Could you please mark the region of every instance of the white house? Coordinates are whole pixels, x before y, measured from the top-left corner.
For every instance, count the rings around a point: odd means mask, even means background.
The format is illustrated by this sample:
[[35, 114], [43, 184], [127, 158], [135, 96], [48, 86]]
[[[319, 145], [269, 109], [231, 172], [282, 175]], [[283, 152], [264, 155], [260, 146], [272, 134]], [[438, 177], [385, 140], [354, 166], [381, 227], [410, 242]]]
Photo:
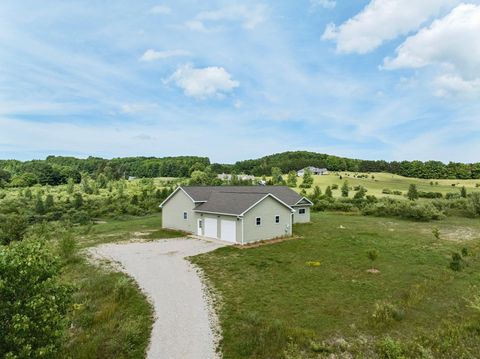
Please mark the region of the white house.
[[308, 169], [314, 175], [324, 175], [328, 174], [328, 170], [325, 168], [317, 168], [312, 166], [308, 166], [310, 167], [307, 167], [297, 171], [297, 176], [303, 176], [306, 170]]

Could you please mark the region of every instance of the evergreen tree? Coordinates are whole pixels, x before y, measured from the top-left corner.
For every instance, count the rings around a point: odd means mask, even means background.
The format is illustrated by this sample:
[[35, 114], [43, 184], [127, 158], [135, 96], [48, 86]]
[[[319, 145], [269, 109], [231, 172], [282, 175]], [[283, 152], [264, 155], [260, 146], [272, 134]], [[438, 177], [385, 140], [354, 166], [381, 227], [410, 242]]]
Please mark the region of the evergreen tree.
[[304, 172], [303, 179], [303, 181], [300, 187], [305, 188], [309, 188], [313, 185], [314, 179], [312, 174], [310, 170], [306, 169]]
[[410, 184], [409, 189], [407, 194], [407, 198], [412, 201], [413, 201], [419, 198], [419, 196], [417, 188], [415, 184]]
[[364, 199], [367, 192], [367, 191], [362, 185], [359, 190], [355, 193], [354, 198], [355, 199]]
[[75, 193], [74, 196], [73, 204], [76, 209], [78, 209], [82, 207], [84, 202], [83, 199], [82, 194], [80, 193]]
[[287, 185], [290, 187], [295, 188], [297, 185], [297, 173], [293, 170], [288, 173], [287, 181]]
[[51, 210], [54, 206], [54, 199], [52, 195], [50, 194], [49, 193], [46, 197], [45, 202], [45, 210], [47, 211]]
[[313, 192], [311, 197], [314, 202], [319, 200], [322, 194], [320, 187], [317, 184], [314, 188]]
[[333, 198], [333, 196], [332, 191], [330, 186], [327, 186], [327, 187], [325, 191], [325, 197], [328, 198]]
[[285, 181], [283, 181], [281, 169], [277, 167], [272, 167], [271, 171], [272, 177], [272, 181], [274, 185], [282, 184]]
[[466, 186], [462, 186], [461, 190], [460, 191], [461, 197], [463, 198], [467, 198], [467, 191], [465, 187]]
[[40, 194], [37, 194], [35, 205], [35, 211], [36, 213], [41, 215], [45, 213], [45, 208], [42, 197]]
[[349, 186], [347, 181], [345, 181], [342, 186], [341, 189], [342, 198], [343, 197], [348, 197], [349, 193]]

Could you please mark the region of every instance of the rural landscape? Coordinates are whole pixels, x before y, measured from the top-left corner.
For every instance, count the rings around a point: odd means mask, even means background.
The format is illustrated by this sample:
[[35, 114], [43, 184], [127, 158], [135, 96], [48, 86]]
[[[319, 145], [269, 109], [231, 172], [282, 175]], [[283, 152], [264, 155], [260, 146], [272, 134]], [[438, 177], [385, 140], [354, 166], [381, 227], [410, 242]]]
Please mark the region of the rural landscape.
[[480, 359], [480, 0], [119, 0], [115, 1], [61, 0], [0, 0], [0, 359]]
[[[300, 178], [290, 170], [298, 163], [325, 164], [325, 160], [347, 160], [313, 153], [291, 152], [249, 161], [229, 165], [211, 164], [204, 158], [141, 158], [106, 160], [98, 158], [81, 159], [53, 157], [40, 161], [0, 161], [2, 182], [0, 208], [2, 321], [1, 354], [6, 357], [142, 358], [148, 346], [153, 319], [153, 308], [136, 283], [128, 276], [103, 264], [95, 263], [88, 255], [88, 249], [103, 243], [145, 241], [186, 236], [183, 232], [162, 229], [159, 204], [179, 185], [232, 185], [242, 181], [236, 171], [255, 172], [259, 176], [244, 185], [257, 186], [262, 177], [270, 185], [287, 185], [308, 197], [313, 203], [310, 223], [294, 224], [293, 237], [281, 242], [246, 248], [226, 247], [188, 259], [205, 273], [208, 286], [215, 294], [222, 333], [219, 349], [225, 358], [283, 358], [362, 357], [395, 358], [412, 357], [471, 358], [479, 356], [480, 292], [478, 287], [480, 263], [480, 179], [474, 165], [440, 165], [443, 179], [408, 177], [385, 172], [348, 171], [355, 168], [337, 168], [323, 175], [306, 174]], [[228, 169], [234, 174], [230, 181], [221, 181], [216, 176]], [[466, 168], [460, 173], [448, 174], [449, 168]], [[375, 166], [357, 159], [355, 166]], [[154, 167], [152, 178], [145, 171]], [[417, 162], [422, 169], [430, 164]]]

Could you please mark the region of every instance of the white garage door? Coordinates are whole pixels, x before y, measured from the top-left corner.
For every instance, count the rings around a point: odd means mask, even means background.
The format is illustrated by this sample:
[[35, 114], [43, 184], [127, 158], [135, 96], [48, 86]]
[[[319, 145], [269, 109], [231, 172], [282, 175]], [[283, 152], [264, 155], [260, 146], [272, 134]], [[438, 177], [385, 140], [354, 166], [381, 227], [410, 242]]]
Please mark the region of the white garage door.
[[221, 222], [221, 239], [225, 241], [232, 242], [236, 242], [236, 221], [222, 219]]
[[204, 221], [204, 233], [205, 237], [216, 238], [217, 238], [217, 219], [215, 218], [205, 218]]

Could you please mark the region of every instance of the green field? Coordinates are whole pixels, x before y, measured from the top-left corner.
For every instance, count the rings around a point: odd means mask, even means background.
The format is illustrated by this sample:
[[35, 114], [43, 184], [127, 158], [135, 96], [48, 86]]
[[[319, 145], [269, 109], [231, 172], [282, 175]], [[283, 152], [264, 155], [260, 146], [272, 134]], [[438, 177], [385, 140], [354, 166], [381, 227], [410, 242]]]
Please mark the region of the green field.
[[[472, 308], [468, 303], [480, 294], [480, 226], [478, 219], [450, 218], [434, 224], [429, 224], [389, 219], [327, 213], [312, 213], [312, 224], [295, 225], [294, 232], [302, 238], [276, 244], [248, 249], [225, 248], [191, 259], [203, 269], [221, 298], [220, 315], [224, 338], [222, 343], [224, 358], [318, 358], [332, 354], [369, 358], [374, 357], [394, 358], [407, 357], [475, 358], [480, 356], [480, 311]], [[468, 265], [462, 272], [455, 272], [449, 268], [452, 253], [461, 251], [465, 247], [470, 255], [465, 257]], [[366, 272], [372, 265], [367, 257], [367, 251], [377, 249], [380, 255], [373, 265], [381, 272], [376, 274]], [[440, 230], [440, 239], [436, 239], [432, 233], [434, 226]], [[397, 352], [389, 356], [384, 352], [389, 350]]]
[[[480, 192], [480, 188], [477, 184], [480, 186], [480, 180], [431, 180], [405, 177], [388, 173], [365, 173], [343, 172], [339, 172], [321, 176], [314, 176], [314, 182], [313, 186], [318, 185], [324, 193], [327, 186], [338, 185], [339, 189], [333, 191], [334, 197], [341, 197], [340, 187], [346, 180], [351, 187], [358, 186], [363, 186], [368, 190], [367, 194], [379, 197], [385, 196], [398, 198], [398, 195], [388, 195], [382, 193], [382, 189], [397, 190], [406, 195], [410, 184], [416, 184], [418, 191], [431, 192], [439, 192], [444, 195], [450, 192], [458, 193], [461, 187], [465, 186], [469, 192]], [[302, 183], [302, 178], [298, 176], [297, 183], [297, 191], [302, 190], [298, 186]], [[359, 174], [368, 178], [358, 178]], [[354, 192], [352, 190], [349, 196], [353, 196]], [[310, 188], [307, 193], [312, 192]], [[288, 177], [284, 176], [285, 181]]]

